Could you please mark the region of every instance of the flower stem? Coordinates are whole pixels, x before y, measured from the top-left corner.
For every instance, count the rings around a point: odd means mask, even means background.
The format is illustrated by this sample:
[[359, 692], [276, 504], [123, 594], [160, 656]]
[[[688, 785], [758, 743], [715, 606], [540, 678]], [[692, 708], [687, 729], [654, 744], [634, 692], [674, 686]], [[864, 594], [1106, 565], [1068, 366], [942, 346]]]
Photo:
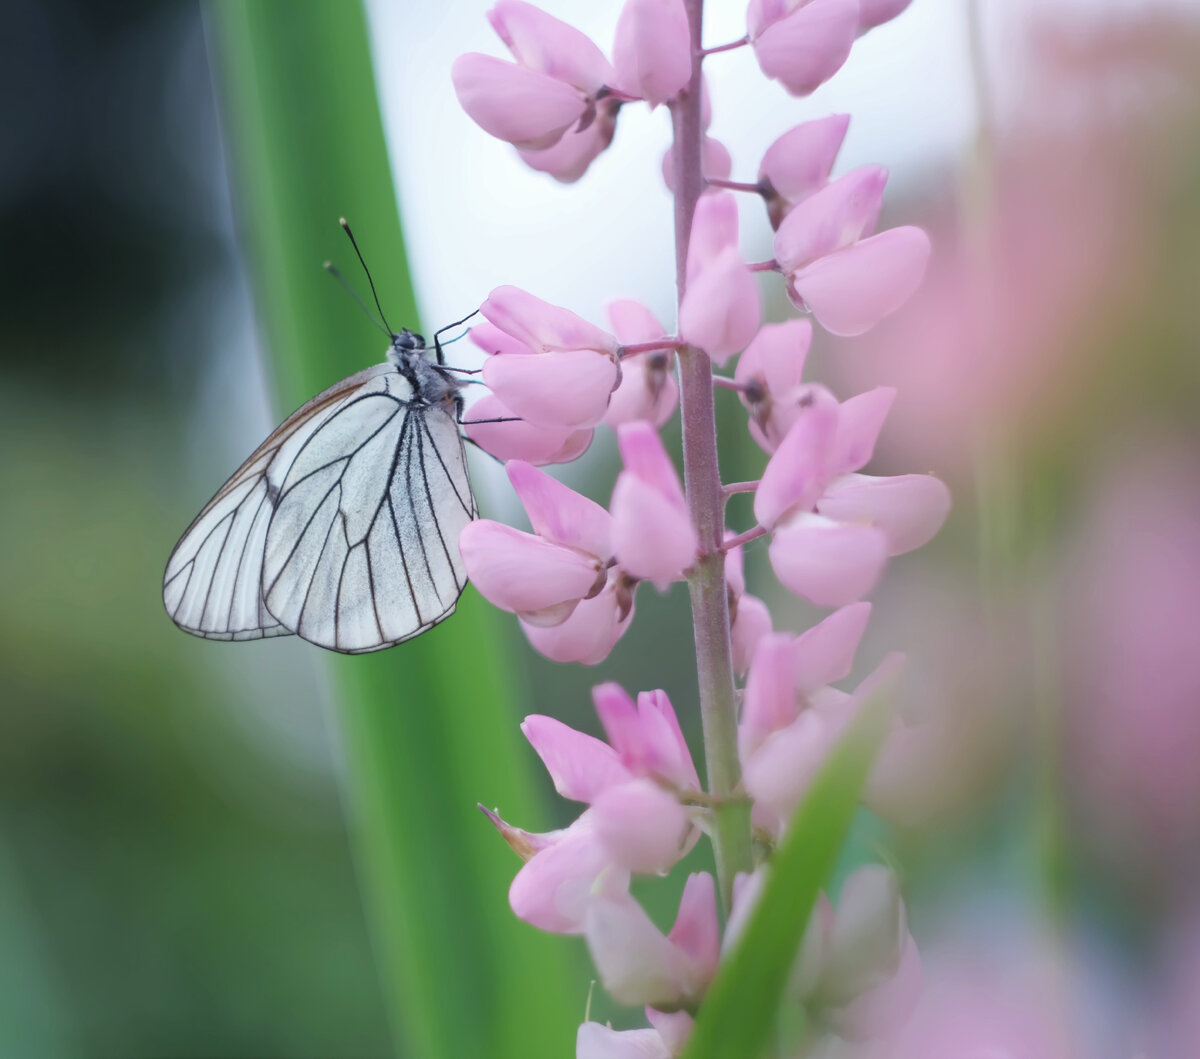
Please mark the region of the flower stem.
[[[741, 779], [737, 748], [737, 719], [727, 594], [721, 545], [724, 534], [724, 497], [719, 472], [711, 363], [704, 351], [685, 345], [679, 349], [685, 487], [690, 511], [700, 542], [700, 558], [689, 575], [708, 791], [720, 804], [714, 812], [712, 837], [718, 884], [726, 911], [730, 906], [734, 875], [752, 868], [749, 806], [743, 801], [730, 799]], [[694, 212], [704, 186], [701, 163], [701, 44], [703, 0], [685, 0], [694, 57], [690, 83], [673, 105], [677, 293], [681, 302], [685, 292], [688, 246]]]
[[717, 178], [707, 178], [706, 182], [708, 186], [729, 190], [752, 193], [762, 195], [763, 193], [763, 187], [756, 183], [742, 182]]
[[753, 528], [726, 540], [722, 546], [723, 550], [727, 552], [733, 549], [763, 536], [767, 533], [766, 529], [760, 525], [753, 526]]
[[663, 338], [641, 343], [623, 345], [620, 349], [620, 358], [647, 352], [674, 350], [678, 348], [681, 343], [680, 339], [676, 337], [663, 337]]
[[745, 46], [749, 43], [749, 37], [745, 36], [734, 41], [707, 49], [702, 49], [698, 51], [698, 56], [701, 58], [711, 55], [739, 48]]

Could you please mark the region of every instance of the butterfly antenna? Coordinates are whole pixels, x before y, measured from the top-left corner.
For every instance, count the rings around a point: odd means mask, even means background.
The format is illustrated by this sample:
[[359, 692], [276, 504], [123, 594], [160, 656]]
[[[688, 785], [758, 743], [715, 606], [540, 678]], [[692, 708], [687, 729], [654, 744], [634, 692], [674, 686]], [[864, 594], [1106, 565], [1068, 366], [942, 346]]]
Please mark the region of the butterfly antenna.
[[349, 239], [364, 270], [380, 317], [390, 336], [395, 334], [388, 323], [382, 310], [375, 284], [353, 233], [346, 219], [341, 217], [339, 223]]
[[390, 338], [392, 332], [377, 320], [359, 294], [353, 288], [339, 270], [329, 261], [324, 261], [323, 267], [354, 299], [358, 303], [374, 326], [378, 328]]

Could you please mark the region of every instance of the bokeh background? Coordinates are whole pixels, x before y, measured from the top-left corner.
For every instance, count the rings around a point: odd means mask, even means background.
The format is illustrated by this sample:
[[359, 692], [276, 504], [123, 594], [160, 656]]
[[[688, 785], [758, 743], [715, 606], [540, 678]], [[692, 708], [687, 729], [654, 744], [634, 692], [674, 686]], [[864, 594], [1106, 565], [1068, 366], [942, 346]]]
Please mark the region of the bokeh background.
[[[625, 114], [615, 145], [570, 189], [523, 169], [511, 149], [482, 135], [456, 108], [447, 67], [461, 50], [499, 51], [477, 0], [430, 5], [325, 3], [367, 34], [388, 152], [370, 170], [309, 154], [289, 170], [296, 188], [319, 184], [330, 213], [311, 218], [315, 251], [288, 266], [311, 274], [327, 360], [292, 368], [262, 302], [264, 191], [250, 182], [252, 126], [262, 143], [320, 124], [379, 120], [341, 112], [344, 97], [284, 98], [253, 115], [236, 33], [279, 35], [296, 78], [344, 60], [360, 80], [371, 73], [337, 38], [291, 40], [291, 3], [8, 0], [0, 36], [0, 453], [0, 1054], [11, 1055], [433, 1055], [440, 1022], [526, 1025], [527, 1055], [569, 1054], [590, 981], [581, 945], [511, 924], [504, 893], [517, 864], [474, 812], [475, 800], [525, 810], [529, 827], [570, 820], [514, 729], [525, 712], [547, 712], [594, 732], [588, 689], [601, 678], [668, 690], [683, 716], [694, 697], [684, 592], [641, 592], [636, 625], [600, 670], [552, 666], [531, 653], [512, 622], [475, 615], [436, 629], [420, 656], [400, 647], [362, 690], [358, 674], [298, 642], [216, 645], [181, 635], [161, 611], [160, 571], [179, 531], [276, 418], [309, 392], [380, 359], [381, 337], [319, 268], [330, 257], [355, 275], [335, 218], [348, 212], [393, 304], [429, 329], [471, 311], [494, 285], [512, 282], [600, 321], [609, 298], [636, 295], [671, 320], [669, 203], [657, 170], [668, 132], [664, 114]], [[1200, 264], [1200, 7], [1184, 2], [965, 3], [917, 0], [899, 19], [865, 37], [836, 79], [802, 102], [761, 81], [744, 52], [710, 60], [714, 126], [746, 180], [770, 140], [795, 122], [841, 109], [855, 116], [837, 172], [871, 160], [891, 168], [889, 216], [929, 227], [936, 249], [926, 286], [901, 314], [861, 339], [818, 342], [813, 372], [843, 397], [884, 382], [900, 388], [875, 464], [879, 473], [932, 470], [950, 482], [956, 506], [941, 536], [888, 572], [859, 661], [866, 670], [893, 648], [911, 655], [903, 702], [915, 780], [894, 821], [860, 820], [845, 859], [885, 857], [901, 874], [928, 981], [926, 999], [894, 1056], [930, 1055], [930, 1039], [1004, 1045], [1014, 1057], [1200, 1056]], [[728, 478], [751, 478], [761, 461], [731, 400], [720, 423]], [[617, 469], [611, 437], [601, 437], [567, 478], [605, 500]], [[774, 588], [763, 556], [750, 551], [750, 582], [785, 626], [813, 617]], [[561, 3], [544, 4], [608, 46], [618, 6]], [[519, 1011], [495, 997], [515, 964], [554, 983]], [[473, 466], [485, 510], [517, 518], [493, 466]], [[710, 0], [709, 42], [737, 38], [742, 5]], [[749, 258], [769, 257], [769, 230], [755, 201], [742, 216]], [[361, 184], [395, 181], [391, 212], [372, 213]], [[679, 883], [646, 886], [655, 913], [668, 917]], [[397, 202], [408, 254], [393, 236]]]

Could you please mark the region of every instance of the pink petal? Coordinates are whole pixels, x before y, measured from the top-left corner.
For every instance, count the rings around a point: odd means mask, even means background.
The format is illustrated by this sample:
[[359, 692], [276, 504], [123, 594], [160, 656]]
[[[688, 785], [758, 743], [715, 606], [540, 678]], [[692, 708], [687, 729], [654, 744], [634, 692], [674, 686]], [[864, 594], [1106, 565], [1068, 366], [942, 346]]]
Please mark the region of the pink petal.
[[[725, 556], [725, 575], [727, 583], [735, 598], [740, 596], [745, 592], [744, 563], [743, 549], [741, 544], [728, 549]], [[732, 531], [726, 530], [725, 539], [726, 546], [736, 536]]]
[[656, 690], [638, 693], [637, 706], [641, 736], [640, 749], [634, 754], [646, 771], [667, 779], [681, 789], [700, 790], [699, 780], [691, 755], [674, 710], [665, 691]]
[[[679, 330], [686, 341], [704, 350], [717, 364], [724, 364], [728, 358], [746, 347], [757, 331], [761, 316], [760, 296], [754, 278], [735, 247], [727, 247], [688, 286], [679, 311]], [[717, 196], [704, 196], [699, 205], [712, 200]]]
[[732, 951], [740, 939], [757, 905], [768, 874], [767, 863], [762, 863], [751, 873], [739, 873], [734, 877], [732, 907], [728, 916], [722, 940], [722, 953], [726, 954]]
[[687, 1011], [664, 1012], [648, 1007], [644, 1010], [648, 1020], [661, 1037], [673, 1056], [682, 1054], [694, 1026], [694, 1019]]
[[625, 92], [643, 97], [652, 107], [674, 98], [690, 81], [692, 69], [692, 51], [688, 19], [682, 0], [627, 0], [618, 19], [613, 55], [618, 82]]
[[852, 336], [864, 333], [885, 317], [900, 308], [919, 286], [924, 276], [931, 248], [928, 237], [921, 229], [906, 226], [888, 230], [812, 263], [792, 276], [788, 285], [788, 293], [793, 302], [810, 309], [819, 322], [831, 333], [842, 336]]
[[912, 0], [859, 0], [859, 32], [863, 33], [870, 29], [894, 18], [901, 13], [908, 7]]
[[882, 865], [868, 864], [858, 868], [847, 877], [838, 900], [829, 957], [822, 983], [822, 992], [833, 1004], [842, 1004], [890, 979], [898, 969], [908, 937], [905, 908], [896, 875]]
[[587, 350], [547, 353], [536, 356], [504, 356], [488, 358], [483, 367], [483, 380], [503, 403], [516, 415], [539, 426], [564, 427], [572, 430], [590, 427], [601, 421], [608, 407], [609, 398], [619, 379], [619, 370], [612, 358]]
[[704, 987], [716, 972], [720, 954], [720, 936], [714, 878], [708, 871], [690, 874], [684, 887], [676, 920], [667, 938], [686, 954], [705, 975]]
[[588, 95], [594, 96], [602, 86], [615, 84], [615, 73], [601, 51], [589, 38], [574, 27], [521, 0], [500, 0], [487, 15], [492, 27], [521, 64], [575, 86]]
[[608, 584], [601, 593], [591, 599], [582, 599], [565, 620], [553, 627], [539, 627], [523, 620], [522, 628], [533, 647], [550, 660], [561, 663], [574, 662], [594, 666], [606, 658], [633, 620], [633, 591], [622, 586], [620, 579], [623, 575], [610, 573]]
[[528, 355], [536, 352], [530, 347], [502, 330], [486, 320], [472, 324], [468, 332], [470, 341], [488, 355]]
[[766, 27], [751, 40], [761, 69], [767, 77], [780, 81], [792, 96], [808, 95], [840, 69], [848, 56], [858, 28], [858, 5], [856, 0], [812, 0]]
[[883, 532], [871, 526], [838, 523], [818, 515], [804, 514], [793, 518], [776, 528], [768, 552], [775, 573], [786, 587], [818, 606], [836, 607], [860, 599], [873, 588], [883, 570], [887, 556], [887, 538]]
[[507, 474], [530, 519], [534, 532], [547, 540], [591, 555], [604, 562], [612, 557], [611, 532], [611, 518], [604, 508], [543, 472], [522, 461], [511, 461], [506, 468]]
[[552, 146], [585, 113], [586, 101], [576, 89], [547, 75], [493, 57], [475, 53], [458, 56], [452, 66], [451, 75], [459, 102], [470, 117], [490, 135], [522, 147], [538, 149]]
[[837, 429], [838, 406], [835, 398], [822, 387], [813, 386], [811, 390], [811, 400], [792, 425], [767, 464], [754, 497], [754, 514], [759, 524], [770, 529], [792, 512], [810, 510], [821, 495], [829, 479], [829, 464]]
[[798, 716], [796, 689], [796, 655], [794, 638], [786, 634], [773, 634], [762, 638], [748, 672], [738, 733], [739, 752], [744, 760], [759, 747], [770, 734], [791, 724]]
[[819, 688], [843, 679], [848, 676], [853, 666], [854, 657], [863, 636], [872, 608], [868, 602], [857, 602], [841, 608], [799, 636], [794, 642], [796, 683], [795, 690], [806, 698]]
[[591, 164], [612, 142], [616, 126], [615, 113], [609, 108], [600, 106], [595, 117], [584, 129], [568, 129], [555, 144], [540, 150], [519, 149], [520, 156], [526, 165], [537, 171], [546, 173], [561, 183], [572, 183], [581, 178]]
[[618, 445], [626, 470], [660, 494], [670, 504], [682, 511], [686, 510], [684, 495], [676, 470], [657, 432], [646, 423], [631, 423], [621, 427], [618, 432]]
[[703, 197], [697, 204], [694, 214], [689, 242], [687, 269], [687, 281], [690, 286], [706, 268], [710, 267], [723, 251], [738, 247], [738, 213], [736, 201], [732, 193], [724, 192]]
[[700, 991], [703, 976], [691, 960], [656, 928], [639, 904], [626, 892], [613, 895], [602, 895], [589, 902], [585, 914], [585, 934], [593, 961], [603, 986], [617, 1002], [627, 1004], [647, 1004], [660, 1007], [671, 1006], [695, 997]]
[[596, 833], [613, 863], [638, 874], [664, 874], [686, 853], [685, 841], [691, 828], [687, 812], [675, 797], [650, 780], [640, 779], [609, 787], [598, 794], [593, 806]]
[[847, 1041], [861, 1041], [892, 1036], [906, 1024], [918, 1006], [923, 990], [923, 976], [919, 952], [912, 936], [907, 934], [898, 969], [888, 980], [855, 998], [843, 1007], [826, 1013], [826, 1018], [833, 1029]]
[[576, 1059], [672, 1059], [674, 1053], [655, 1029], [645, 1028], [619, 1031], [596, 1022], [589, 1021], [581, 1024], [577, 1032]]
[[588, 350], [617, 355], [618, 344], [613, 336], [564, 308], [552, 305], [516, 287], [503, 285], [493, 290], [479, 310], [486, 319], [536, 352], [542, 353], [581, 350]]
[[625, 358], [622, 362], [621, 382], [612, 394], [603, 422], [615, 429], [626, 423], [643, 421], [658, 427], [671, 418], [678, 401], [678, 386], [671, 367], [673, 359], [670, 353], [653, 351]]
[[858, 470], [872, 459], [876, 442], [884, 421], [895, 399], [896, 391], [893, 387], [880, 386], [842, 402], [839, 409], [838, 429], [831, 469], [840, 474]]
[[731, 631], [733, 660], [735, 672], [741, 675], [748, 670], [757, 647], [764, 637], [772, 632], [772, 618], [766, 605], [761, 599], [749, 594], [744, 594], [738, 598]]
[[611, 502], [614, 552], [621, 567], [634, 577], [654, 582], [661, 590], [682, 577], [685, 570], [694, 564], [697, 552], [697, 538], [688, 514], [651, 486], [629, 472], [623, 472], [618, 476]]
[[541, 715], [530, 715], [521, 723], [521, 730], [548, 770], [558, 793], [568, 799], [591, 803], [607, 788], [627, 783], [633, 778], [610, 746], [597, 738], [575, 730], [555, 719]]
[[597, 877], [602, 873], [615, 874], [614, 885], [627, 876], [611, 865], [592, 828], [589, 814], [585, 812], [553, 845], [537, 853], [515, 876], [509, 892], [510, 907], [519, 918], [541, 929], [557, 933], [582, 934], [586, 912]]
[[773, 452], [813, 395], [810, 387], [803, 387], [801, 379], [812, 336], [811, 322], [793, 318], [780, 324], [765, 324], [739, 358], [734, 373], [735, 380], [749, 388], [738, 394], [751, 416], [750, 432], [766, 451]]
[[759, 182], [768, 189], [765, 193], [773, 227], [778, 228], [783, 218], [792, 207], [825, 186], [848, 127], [850, 115], [834, 114], [823, 118], [806, 122], [794, 127], [773, 142], [762, 158], [758, 174]]
[[607, 304], [606, 311], [614, 333], [622, 345], [638, 344], [665, 337], [668, 333], [649, 308], [634, 299], [617, 299]]
[[[475, 403], [467, 412], [463, 424], [467, 436], [487, 452], [502, 461], [521, 459], [538, 466], [571, 461], [587, 450], [594, 432], [587, 428], [575, 431], [564, 427], [541, 427], [519, 419], [511, 419], [513, 413], [494, 395], [488, 394]], [[501, 422], [486, 422], [495, 419], [506, 420]]]
[[[714, 138], [705, 135], [702, 140], [701, 150], [702, 154], [702, 174], [707, 179], [728, 180], [732, 172], [732, 158], [724, 144]], [[675, 188], [675, 163], [673, 147], [669, 147], [663, 155], [661, 165], [664, 182], [669, 190], [673, 192]], [[720, 188], [706, 188], [706, 198], [721, 193]]]
[[856, 474], [843, 476], [832, 483], [817, 505], [819, 513], [842, 522], [865, 523], [878, 527], [887, 537], [889, 554], [894, 556], [916, 549], [929, 541], [941, 527], [950, 509], [950, 494], [944, 483], [930, 475], [918, 474], [889, 477], [877, 477]]
[[743, 760], [743, 781], [747, 793], [773, 816], [773, 831], [777, 833], [784, 827], [827, 756], [832, 742], [828, 725], [815, 710], [805, 710], [787, 727], [775, 732]]
[[493, 521], [480, 519], [468, 524], [459, 536], [459, 548], [469, 577], [481, 594], [497, 607], [515, 613], [534, 612], [585, 597], [593, 590], [598, 577], [603, 576], [603, 565], [594, 558]]
[[883, 167], [871, 165], [858, 168], [834, 181], [795, 206], [780, 225], [774, 240], [775, 255], [783, 272], [793, 272], [825, 256], [852, 245], [872, 233], [880, 211], [888, 173]]

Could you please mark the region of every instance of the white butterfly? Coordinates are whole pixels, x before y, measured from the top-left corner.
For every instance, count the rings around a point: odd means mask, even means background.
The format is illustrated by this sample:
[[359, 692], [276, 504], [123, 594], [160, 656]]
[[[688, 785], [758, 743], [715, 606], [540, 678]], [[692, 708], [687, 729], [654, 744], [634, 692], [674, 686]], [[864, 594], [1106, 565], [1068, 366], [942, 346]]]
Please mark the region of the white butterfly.
[[406, 329], [393, 335], [386, 362], [350, 376], [314, 397], [279, 425], [222, 487], [189, 526], [171, 554], [164, 576], [163, 597], [168, 614], [185, 631], [211, 639], [242, 640], [293, 634], [319, 646], [346, 653], [372, 652], [415, 637], [451, 615], [467, 580], [457, 544], [459, 533], [478, 514], [468, 477], [459, 425], [462, 415], [461, 383], [446, 369], [438, 342], [434, 361], [422, 337]]

